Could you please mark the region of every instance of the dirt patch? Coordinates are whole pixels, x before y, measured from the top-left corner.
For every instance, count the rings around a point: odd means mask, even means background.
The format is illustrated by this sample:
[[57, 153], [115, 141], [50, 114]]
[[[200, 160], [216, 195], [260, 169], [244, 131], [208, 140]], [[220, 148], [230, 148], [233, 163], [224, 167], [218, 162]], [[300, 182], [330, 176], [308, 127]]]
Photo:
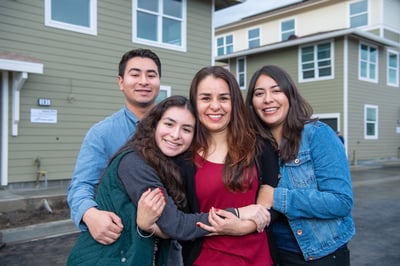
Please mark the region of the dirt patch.
[[60, 201], [49, 205], [51, 212], [44, 205], [38, 208], [34, 209], [21, 210], [17, 210], [5, 212], [0, 212], [0, 230], [32, 225], [49, 222], [63, 220], [70, 218], [70, 211], [68, 206], [65, 201]]

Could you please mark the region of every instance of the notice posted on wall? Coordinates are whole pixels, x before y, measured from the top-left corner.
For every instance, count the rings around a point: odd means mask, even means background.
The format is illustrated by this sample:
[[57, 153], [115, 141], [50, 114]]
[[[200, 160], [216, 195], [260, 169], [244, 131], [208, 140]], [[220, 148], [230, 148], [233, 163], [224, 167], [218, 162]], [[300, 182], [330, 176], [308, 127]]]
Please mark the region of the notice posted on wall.
[[49, 109], [37, 109], [31, 108], [30, 117], [31, 124], [32, 123], [40, 123], [53, 124], [57, 123], [57, 110]]

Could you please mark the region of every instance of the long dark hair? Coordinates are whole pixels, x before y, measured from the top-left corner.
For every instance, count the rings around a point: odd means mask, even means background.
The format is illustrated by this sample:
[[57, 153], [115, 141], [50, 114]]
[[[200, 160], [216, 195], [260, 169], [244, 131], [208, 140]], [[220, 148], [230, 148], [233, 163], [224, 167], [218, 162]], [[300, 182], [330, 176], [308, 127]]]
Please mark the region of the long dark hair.
[[197, 93], [199, 83], [204, 79], [209, 76], [224, 80], [228, 85], [232, 102], [231, 116], [228, 128], [227, 141], [229, 149], [225, 159], [223, 174], [223, 181], [226, 188], [232, 191], [245, 191], [244, 184], [248, 181], [251, 189], [253, 174], [253, 170], [256, 138], [255, 134], [249, 129], [249, 123], [243, 97], [239, 86], [234, 76], [225, 68], [218, 66], [211, 66], [202, 68], [198, 71], [191, 82], [190, 93], [190, 100], [196, 112], [196, 121], [197, 127], [196, 134], [196, 140], [193, 146], [193, 155], [195, 156], [196, 152], [201, 151], [207, 155], [209, 151], [209, 142], [210, 134], [206, 128], [199, 121], [197, 110]]
[[163, 154], [157, 145], [155, 139], [155, 133], [157, 125], [165, 112], [172, 107], [181, 107], [190, 111], [195, 118], [194, 109], [187, 98], [183, 96], [172, 96], [165, 99], [151, 109], [147, 115], [138, 123], [135, 133], [131, 139], [120, 149], [118, 153], [130, 149], [134, 149], [144, 161], [150, 165], [157, 173], [161, 181], [164, 185], [169, 195], [171, 196], [178, 207], [184, 207], [186, 204], [186, 200], [183, 182], [179, 167], [174, 162], [171, 157], [169, 157]]
[[[301, 140], [301, 136], [305, 123], [316, 120], [311, 118], [313, 111], [312, 107], [300, 94], [294, 82], [288, 73], [279, 67], [274, 65], [265, 65], [254, 73], [249, 84], [247, 97], [246, 98], [246, 106], [249, 113], [251, 126], [255, 131], [260, 136], [271, 141], [276, 149], [279, 149], [281, 163], [289, 162], [295, 158], [298, 152]], [[258, 79], [262, 74], [271, 77], [277, 83], [288, 99], [289, 105], [288, 113], [285, 121], [283, 125], [282, 140], [278, 148], [278, 145], [273, 137], [271, 132], [267, 125], [261, 120], [255, 111], [253, 105], [253, 98], [255, 89], [255, 85]]]

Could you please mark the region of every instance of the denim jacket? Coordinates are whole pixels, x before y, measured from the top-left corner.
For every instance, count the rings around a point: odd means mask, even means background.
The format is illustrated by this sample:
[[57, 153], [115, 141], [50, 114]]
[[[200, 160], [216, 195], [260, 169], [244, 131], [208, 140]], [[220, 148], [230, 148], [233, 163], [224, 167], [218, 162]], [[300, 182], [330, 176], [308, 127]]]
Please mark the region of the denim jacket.
[[97, 203], [94, 199], [97, 185], [103, 172], [107, 165], [109, 160], [114, 154], [133, 134], [139, 120], [126, 106], [125, 107], [108, 117], [92, 126], [86, 135], [82, 143], [71, 182], [68, 188], [68, 194], [67, 198], [71, 213], [71, 218], [80, 230], [87, 230], [86, 225], [81, 221], [84, 213], [91, 207], [97, 207]]
[[286, 215], [292, 231], [306, 260], [314, 260], [330, 254], [348, 242], [355, 233], [355, 226], [352, 219], [351, 213], [353, 205], [353, 196], [350, 172], [344, 147], [335, 133], [329, 126], [321, 122], [312, 122], [305, 125], [299, 151], [295, 160], [280, 166], [280, 173], [281, 177], [277, 188], [274, 189], [274, 209]]

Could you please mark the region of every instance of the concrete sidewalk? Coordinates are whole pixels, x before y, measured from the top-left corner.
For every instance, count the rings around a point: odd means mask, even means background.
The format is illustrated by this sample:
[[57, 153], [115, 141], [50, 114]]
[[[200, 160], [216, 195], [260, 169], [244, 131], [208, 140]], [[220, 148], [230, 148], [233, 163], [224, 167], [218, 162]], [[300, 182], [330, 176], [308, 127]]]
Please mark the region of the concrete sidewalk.
[[14, 189], [4, 189], [0, 190], [0, 212], [5, 212], [13, 210], [24, 209], [39, 204], [42, 199], [55, 200], [59, 198], [66, 199], [68, 185], [62, 184], [53, 187], [43, 188], [42, 187], [36, 188]]
[[[68, 183], [63, 183], [65, 184], [54, 187], [31, 189], [18, 189], [8, 190], [6, 189], [0, 190], [0, 212], [4, 212], [12, 210], [23, 209], [33, 204], [39, 204], [44, 198], [50, 202], [53, 200], [65, 200], [66, 196]], [[0, 230], [4, 243], [14, 243], [46, 238], [75, 233], [79, 231], [70, 219], [33, 225], [23, 227]], [[360, 162], [356, 165], [351, 166], [351, 172], [386, 167], [396, 167], [400, 166], [400, 159], [390, 159], [392, 160], [368, 161]], [[384, 180], [361, 180], [357, 174], [352, 175], [354, 187], [355, 186], [361, 185], [366, 182], [381, 182]]]
[[[17, 189], [6, 189], [0, 190], [0, 213], [4, 213], [12, 211], [33, 209], [36, 210], [46, 202], [49, 206], [57, 206], [66, 201], [67, 189], [68, 184], [66, 182], [52, 187], [42, 188], [44, 187]], [[70, 219], [63, 220], [48, 222], [0, 230], [2, 237], [1, 241], [7, 244], [22, 242], [69, 234], [78, 232], [78, 230]]]

